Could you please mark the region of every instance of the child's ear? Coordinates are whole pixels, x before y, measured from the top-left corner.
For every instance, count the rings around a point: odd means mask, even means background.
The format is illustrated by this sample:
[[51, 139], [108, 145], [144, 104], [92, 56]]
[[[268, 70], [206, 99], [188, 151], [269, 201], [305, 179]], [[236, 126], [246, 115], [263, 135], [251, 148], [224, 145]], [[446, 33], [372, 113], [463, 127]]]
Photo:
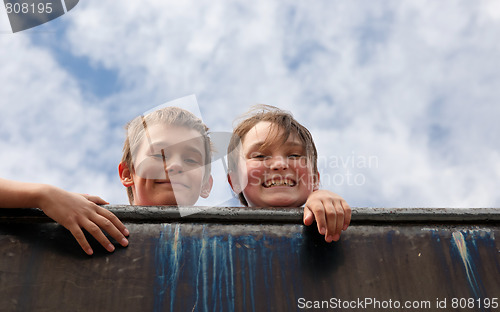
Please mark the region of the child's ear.
[[319, 172], [314, 175], [314, 182], [313, 191], [315, 191], [319, 190], [320, 180], [320, 176]]
[[238, 178], [236, 173], [233, 171], [229, 171], [229, 172], [227, 175], [228, 181], [233, 191], [237, 194], [241, 193], [242, 191], [240, 186], [238, 182]]
[[118, 167], [120, 179], [122, 183], [125, 187], [129, 187], [133, 185], [134, 183], [132, 175], [130, 170], [125, 162], [121, 162]]
[[213, 184], [213, 179], [211, 174], [209, 178], [202, 187], [201, 194], [199, 195], [203, 198], [207, 198], [209, 195], [211, 191]]

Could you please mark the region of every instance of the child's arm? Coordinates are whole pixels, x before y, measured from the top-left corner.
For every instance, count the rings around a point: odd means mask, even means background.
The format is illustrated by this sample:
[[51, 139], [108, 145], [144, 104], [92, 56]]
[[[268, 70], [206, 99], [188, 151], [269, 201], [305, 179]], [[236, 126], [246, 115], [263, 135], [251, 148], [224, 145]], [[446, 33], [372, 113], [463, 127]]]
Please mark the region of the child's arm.
[[321, 235], [325, 235], [325, 239], [327, 242], [338, 241], [342, 230], [346, 230], [349, 225], [351, 218], [351, 208], [343, 198], [332, 192], [325, 190], [318, 190], [310, 194], [304, 206], [304, 217], [303, 221], [305, 225], [310, 226], [316, 219], [318, 230]]
[[108, 210], [96, 204], [108, 204], [98, 196], [83, 195], [66, 191], [51, 185], [11, 181], [0, 178], [0, 208], [39, 208], [43, 210], [45, 214], [69, 230], [86, 253], [90, 255], [94, 252], [88, 243], [82, 230], [83, 227], [93, 236], [110, 252], [114, 251], [114, 247], [100, 229], [104, 230], [118, 242], [123, 246], [128, 246], [128, 241], [124, 236], [128, 236], [129, 232], [118, 218]]

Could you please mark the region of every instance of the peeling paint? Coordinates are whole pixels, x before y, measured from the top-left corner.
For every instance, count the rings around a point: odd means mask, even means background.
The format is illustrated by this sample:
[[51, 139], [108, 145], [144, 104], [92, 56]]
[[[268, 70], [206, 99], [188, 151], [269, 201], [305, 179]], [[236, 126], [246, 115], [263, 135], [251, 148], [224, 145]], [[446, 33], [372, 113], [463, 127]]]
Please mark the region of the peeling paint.
[[475, 298], [479, 298], [479, 289], [478, 282], [475, 275], [473, 267], [473, 263], [469, 255], [466, 243], [463, 234], [460, 232], [452, 232], [452, 240], [456, 248], [459, 253], [464, 265], [467, 276], [468, 281], [471, 288], [474, 294]]
[[3, 311], [37, 310], [52, 311], [67, 307], [74, 311], [86, 311], [89, 306], [98, 311], [296, 311], [298, 298], [324, 300], [333, 297], [345, 300], [368, 298], [402, 300], [448, 298], [495, 298], [500, 292], [498, 278], [500, 271], [500, 241], [495, 241], [495, 234], [500, 233], [500, 224], [468, 224], [432, 222], [420, 223], [382, 223], [351, 225], [339, 242], [327, 244], [314, 226], [306, 227], [299, 224], [188, 222], [125, 223], [131, 234], [129, 248], [118, 247], [111, 255], [95, 241], [89, 241], [96, 252], [91, 258], [83, 254], [71, 234], [59, 225], [51, 223], [33, 223], [22, 220], [16, 223], [3, 223], [0, 229], [0, 255], [4, 255], [0, 264], [0, 297]]
[[[284, 237], [244, 235], [236, 237], [229, 235], [210, 235], [204, 225], [200, 237], [193, 237], [190, 232], [183, 235], [179, 225], [164, 224], [160, 233], [157, 244], [155, 262], [157, 273], [155, 284], [155, 311], [164, 311], [166, 306], [172, 311], [182, 307], [190, 306], [195, 310], [214, 310], [231, 311], [240, 310], [245, 306], [250, 311], [257, 311], [255, 294], [263, 292], [259, 285], [260, 281], [269, 286], [269, 290], [276, 286], [268, 279], [268, 275], [279, 270], [281, 289], [287, 289], [291, 285], [290, 271], [286, 268], [291, 266], [297, 271], [298, 257], [290, 263], [290, 259], [287, 253], [298, 254], [302, 240], [300, 233], [296, 233], [294, 237]], [[192, 295], [179, 298], [178, 293], [185, 293], [188, 286]], [[241, 302], [235, 303], [235, 297], [241, 298]], [[274, 298], [270, 292], [269, 299]], [[275, 253], [277, 247], [280, 252]], [[269, 274], [262, 274], [263, 270]]]

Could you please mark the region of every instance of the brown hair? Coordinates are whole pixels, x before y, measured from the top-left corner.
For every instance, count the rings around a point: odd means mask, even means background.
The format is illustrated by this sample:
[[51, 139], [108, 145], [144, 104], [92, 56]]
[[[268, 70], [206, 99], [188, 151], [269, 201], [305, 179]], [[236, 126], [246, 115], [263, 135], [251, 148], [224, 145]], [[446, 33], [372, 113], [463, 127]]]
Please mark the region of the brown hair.
[[[200, 133], [204, 142], [205, 158], [205, 172], [204, 179], [209, 179], [211, 168], [211, 156], [212, 148], [208, 130], [210, 129], [203, 123], [203, 121], [190, 112], [186, 110], [176, 107], [165, 107], [154, 111], [144, 116], [142, 115], [135, 118], [126, 124], [125, 128], [127, 135], [124, 144], [121, 162], [126, 164], [131, 171], [134, 171], [133, 160], [133, 156], [143, 139], [147, 134], [147, 128], [157, 124], [171, 125], [193, 129]], [[134, 198], [131, 186], [128, 186], [127, 191], [130, 204], [133, 204]]]
[[[276, 144], [282, 144], [286, 142], [292, 133], [296, 135], [302, 143], [306, 152], [307, 161], [312, 164], [312, 170], [315, 175], [318, 173], [317, 164], [317, 151], [312, 136], [308, 130], [295, 119], [291, 113], [283, 110], [274, 106], [261, 104], [252, 106], [249, 112], [239, 118], [243, 119], [234, 129], [228, 147], [228, 167], [229, 171], [237, 171], [240, 144], [244, 139], [247, 133], [256, 125], [260, 122], [267, 121], [278, 127], [272, 127], [264, 143], [260, 148], [263, 149]], [[243, 205], [248, 206], [248, 202], [241, 191], [238, 195], [239, 200]], [[280, 129], [284, 132], [280, 136], [276, 136]]]

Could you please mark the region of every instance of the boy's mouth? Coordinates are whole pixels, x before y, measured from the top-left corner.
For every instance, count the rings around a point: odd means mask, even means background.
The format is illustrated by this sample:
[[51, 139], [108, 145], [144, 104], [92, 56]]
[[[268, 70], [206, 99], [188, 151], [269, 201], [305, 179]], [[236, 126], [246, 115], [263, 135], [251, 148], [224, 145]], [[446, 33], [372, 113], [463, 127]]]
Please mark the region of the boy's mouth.
[[279, 186], [284, 186], [293, 187], [297, 184], [296, 183], [294, 180], [287, 178], [272, 178], [274, 179], [270, 179], [262, 183], [262, 186], [266, 188], [276, 187]]
[[168, 180], [156, 180], [155, 183], [160, 184], [169, 184], [173, 186], [174, 185], [179, 185], [183, 186], [187, 188], [189, 188], [188, 186], [182, 183], [174, 181]]

